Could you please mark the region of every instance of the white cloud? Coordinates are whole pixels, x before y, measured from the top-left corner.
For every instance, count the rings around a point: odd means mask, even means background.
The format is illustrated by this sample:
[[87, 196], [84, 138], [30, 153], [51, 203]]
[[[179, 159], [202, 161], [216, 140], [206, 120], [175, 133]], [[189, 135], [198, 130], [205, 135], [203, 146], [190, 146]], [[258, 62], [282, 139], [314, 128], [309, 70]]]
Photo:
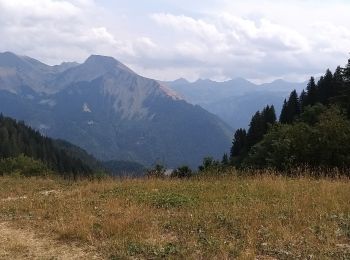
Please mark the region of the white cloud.
[[[224, 73], [228, 77], [232, 76], [257, 77], [262, 77], [265, 71], [256, 71], [257, 67], [266, 63], [268, 59], [275, 57], [274, 61], [285, 62], [289, 65], [288, 69], [292, 68], [294, 62], [293, 55], [300, 55], [310, 52], [310, 43], [308, 39], [292, 29], [273, 23], [265, 18], [255, 21], [224, 13], [220, 15], [208, 17], [208, 21], [201, 19], [196, 19], [182, 15], [177, 16], [170, 14], [153, 14], [151, 17], [159, 26], [169, 28], [168, 35], [174, 40], [175, 44], [168, 48], [168, 52], [175, 52], [189, 62], [184, 61], [183, 66], [189, 65], [189, 66], [201, 64], [203, 73], [210, 68], [214, 71], [219, 71]], [[192, 62], [195, 58], [199, 63]], [[275, 66], [281, 66], [277, 62]], [[259, 70], [265, 70], [262, 66]], [[274, 69], [269, 66], [265, 68]], [[175, 33], [176, 37], [171, 36]]]
[[72, 60], [83, 61], [88, 55], [95, 53], [113, 56], [125, 63], [146, 76], [162, 79], [172, 79], [183, 77], [194, 79], [198, 77], [222, 79], [237, 77], [243, 77], [259, 80], [275, 78], [304, 79], [305, 75], [319, 74], [329, 67], [332, 68], [344, 62], [350, 49], [350, 30], [347, 26], [350, 22], [350, 3], [339, 0], [328, 2], [296, 0], [292, 1], [254, 0], [237, 1], [223, 0], [214, 1], [155, 0], [145, 3], [134, 0], [127, 1], [59, 0], [0, 0], [0, 51], [11, 51], [30, 56], [52, 64]]
[[106, 11], [99, 7], [94, 1], [86, 0], [60, 1], [54, 0], [14, 0], [8, 1], [4, 0], [0, 0], [0, 32], [3, 36], [0, 42], [0, 49], [4, 51], [8, 50], [33, 57], [52, 64], [63, 61], [72, 60], [82, 61], [91, 54], [98, 53], [114, 56], [129, 56], [134, 54], [132, 43], [125, 39], [118, 39], [110, 32], [102, 19]]

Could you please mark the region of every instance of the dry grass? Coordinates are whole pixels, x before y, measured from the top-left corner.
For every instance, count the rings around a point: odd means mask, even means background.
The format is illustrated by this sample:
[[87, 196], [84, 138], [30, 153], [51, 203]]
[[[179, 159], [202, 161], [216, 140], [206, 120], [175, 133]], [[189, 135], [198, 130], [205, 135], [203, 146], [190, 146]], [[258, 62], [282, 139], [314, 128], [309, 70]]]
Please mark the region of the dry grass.
[[[93, 247], [107, 259], [157, 259], [161, 258], [180, 259], [296, 259], [350, 259], [350, 181], [345, 179], [336, 180], [299, 178], [295, 179], [271, 176], [242, 178], [231, 176], [224, 177], [183, 180], [113, 180], [69, 182], [58, 179], [29, 178], [25, 179], [5, 177], [0, 178], [0, 221], [6, 221], [17, 227], [28, 227], [51, 235], [66, 243], [74, 242]], [[15, 245], [16, 251], [27, 250], [20, 245]]]

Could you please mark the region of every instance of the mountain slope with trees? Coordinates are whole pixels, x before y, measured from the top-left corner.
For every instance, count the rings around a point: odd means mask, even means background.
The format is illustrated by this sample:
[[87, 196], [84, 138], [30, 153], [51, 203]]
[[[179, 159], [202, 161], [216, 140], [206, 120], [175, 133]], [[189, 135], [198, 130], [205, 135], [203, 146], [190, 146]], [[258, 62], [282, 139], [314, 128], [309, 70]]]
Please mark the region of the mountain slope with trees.
[[190, 104], [179, 97], [172, 91], [157, 81], [140, 76], [112, 57], [92, 55], [82, 64], [71, 64], [58, 66], [49, 66], [29, 58], [16, 55], [12, 53], [0, 53], [0, 112], [18, 120], [23, 120], [31, 126], [47, 136], [65, 140], [82, 148], [101, 161], [133, 161], [146, 166], [150, 166], [156, 163], [161, 163], [173, 168], [183, 164], [197, 167], [204, 156], [221, 157], [221, 151], [229, 149], [232, 129], [220, 119], [199, 106]]
[[295, 90], [290, 95], [289, 99], [284, 101], [283, 107], [278, 122], [266, 119], [266, 108], [261, 112], [257, 112], [252, 119], [248, 131], [239, 128], [234, 135], [231, 151], [231, 164], [237, 167], [262, 168], [274, 168], [280, 170], [287, 170], [297, 167], [324, 168], [331, 168], [348, 169], [350, 164], [350, 59], [344, 68], [338, 67], [333, 74], [329, 69], [316, 83], [314, 77], [310, 78], [305, 91], [303, 90], [299, 96]]
[[50, 169], [63, 175], [72, 175], [75, 177], [79, 175], [87, 176], [92, 174], [92, 168], [80, 159], [74, 156], [74, 152], [69, 152], [73, 146], [67, 144], [65, 149], [60, 148], [61, 145], [54, 140], [44, 136], [27, 126], [22, 122], [18, 122], [10, 118], [0, 115], [0, 159], [19, 158], [22, 160], [26, 160], [23, 156], [40, 161], [46, 165]]

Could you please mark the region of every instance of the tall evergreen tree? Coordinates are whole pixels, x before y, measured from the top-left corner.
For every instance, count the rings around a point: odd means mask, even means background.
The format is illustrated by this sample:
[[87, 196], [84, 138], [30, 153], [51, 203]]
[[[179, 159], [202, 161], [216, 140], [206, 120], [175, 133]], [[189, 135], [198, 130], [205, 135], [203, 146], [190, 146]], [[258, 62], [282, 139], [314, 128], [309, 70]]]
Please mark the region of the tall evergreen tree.
[[350, 83], [350, 59], [349, 59], [347, 64], [343, 71], [343, 76], [345, 83]]
[[283, 106], [280, 118], [280, 123], [287, 124], [289, 124], [293, 122], [297, 116], [299, 116], [301, 111], [299, 99], [296, 90], [295, 90], [293, 91], [292, 91], [288, 100], [288, 102], [286, 102], [286, 99]]
[[246, 149], [246, 141], [247, 135], [246, 130], [241, 128], [242, 129], [239, 129], [235, 132], [232, 144], [230, 155], [230, 159], [232, 160], [232, 158], [242, 155], [244, 153], [244, 149]]
[[307, 95], [305, 91], [306, 90], [302, 90], [301, 94], [300, 95], [299, 102], [300, 100], [300, 106], [301, 112], [303, 112], [305, 107], [307, 106]]
[[275, 109], [273, 105], [270, 106], [266, 106], [262, 112], [263, 120], [264, 118], [265, 130], [270, 123], [271, 125], [276, 123], [277, 117], [276, 119], [276, 114]]
[[284, 100], [280, 116], [279, 121], [280, 123], [285, 124], [288, 122], [288, 106], [287, 101], [285, 98]]
[[260, 111], [257, 111], [251, 120], [247, 134], [247, 150], [248, 150], [257, 143], [261, 140], [264, 134], [264, 125], [263, 118], [261, 115]]
[[346, 96], [345, 101], [345, 108], [348, 116], [350, 119], [350, 59], [349, 59], [347, 64], [343, 71], [344, 87], [343, 95]]
[[348, 63], [345, 68], [342, 68], [338, 67], [335, 72], [333, 76], [333, 81], [335, 93], [335, 95], [331, 100], [331, 102], [339, 105], [342, 109], [346, 111], [349, 118], [350, 118], [350, 65], [350, 61], [349, 59]]
[[247, 134], [247, 150], [250, 150], [249, 149], [260, 141], [261, 141], [263, 137], [266, 133], [268, 129], [268, 126], [274, 124], [276, 121], [276, 116], [274, 106], [266, 106], [261, 112], [257, 111], [255, 115], [252, 118]]
[[295, 89], [291, 94], [288, 103], [289, 111], [290, 115], [289, 116], [291, 121], [294, 121], [295, 118], [300, 115], [301, 111], [300, 105], [300, 101], [297, 93]]
[[318, 89], [316, 85], [314, 77], [311, 77], [308, 83], [307, 88], [306, 105], [315, 105], [318, 101]]
[[334, 86], [333, 81], [333, 76], [332, 72], [328, 69], [325, 74], [325, 75], [321, 77], [317, 85], [318, 85], [319, 93], [319, 101], [323, 104], [329, 104], [329, 101], [335, 94]]
[[245, 129], [238, 129], [235, 133], [233, 138], [229, 161], [231, 165], [233, 165], [237, 167], [240, 167], [243, 160], [247, 154], [247, 134]]

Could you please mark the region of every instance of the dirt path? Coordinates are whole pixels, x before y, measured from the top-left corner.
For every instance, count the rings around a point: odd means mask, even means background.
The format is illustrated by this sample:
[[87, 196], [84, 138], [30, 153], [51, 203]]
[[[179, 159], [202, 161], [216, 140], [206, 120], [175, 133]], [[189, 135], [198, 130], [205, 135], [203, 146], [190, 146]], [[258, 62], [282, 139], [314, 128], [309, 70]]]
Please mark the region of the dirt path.
[[69, 245], [63, 244], [51, 238], [42, 237], [27, 229], [19, 229], [11, 227], [7, 222], [0, 222], [0, 259], [38, 259], [42, 260], [51, 259], [49, 260], [58, 259], [70, 259], [100, 259], [102, 258], [93, 253], [73, 245]]

